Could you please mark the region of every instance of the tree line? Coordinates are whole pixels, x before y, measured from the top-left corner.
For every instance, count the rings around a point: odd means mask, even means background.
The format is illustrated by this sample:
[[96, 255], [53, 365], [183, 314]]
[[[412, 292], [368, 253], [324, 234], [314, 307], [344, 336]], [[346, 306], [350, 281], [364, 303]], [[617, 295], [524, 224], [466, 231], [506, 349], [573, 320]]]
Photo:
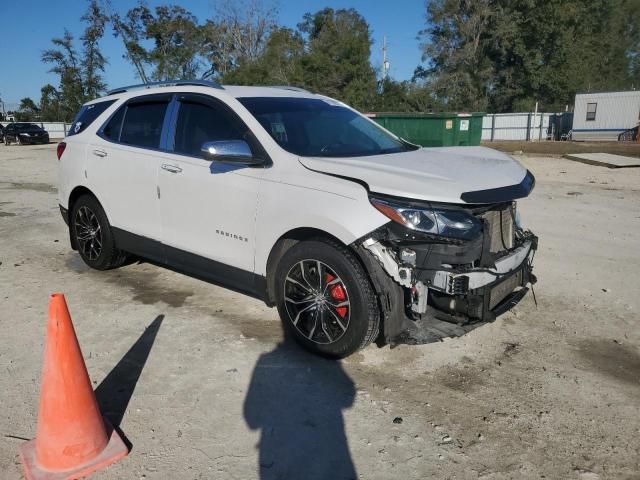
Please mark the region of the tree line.
[[389, 77], [382, 81], [380, 71], [371, 64], [372, 32], [365, 18], [357, 10], [325, 8], [305, 15], [294, 29], [279, 24], [277, 8], [266, 0], [218, 0], [213, 17], [202, 21], [185, 8], [171, 3], [151, 8], [142, 0], [126, 12], [116, 12], [109, 0], [88, 0], [87, 10], [81, 18], [85, 29], [78, 42], [66, 29], [40, 57], [59, 78], [58, 86], [43, 85], [39, 104], [29, 98], [22, 99], [17, 114], [21, 120], [70, 121], [83, 103], [104, 93], [107, 61], [100, 49], [100, 40], [109, 31], [122, 42], [123, 54], [141, 82], [202, 78], [229, 84], [256, 85], [295, 85], [339, 99], [363, 111], [431, 112], [436, 111], [531, 111], [536, 101], [543, 111], [559, 111], [572, 104], [575, 92], [640, 88], [640, 0], [426, 0], [425, 5], [425, 28], [415, 34], [424, 55], [411, 80], [398, 81]]

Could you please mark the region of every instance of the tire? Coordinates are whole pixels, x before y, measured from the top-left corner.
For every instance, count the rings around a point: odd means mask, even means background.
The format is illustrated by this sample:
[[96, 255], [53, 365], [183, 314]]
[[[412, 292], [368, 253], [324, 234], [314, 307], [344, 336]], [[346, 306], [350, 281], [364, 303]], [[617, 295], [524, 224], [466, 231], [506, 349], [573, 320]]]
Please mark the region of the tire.
[[349, 250], [340, 244], [325, 240], [311, 240], [299, 242], [287, 251], [278, 264], [275, 275], [275, 292], [278, 311], [287, 337], [291, 336], [306, 349], [326, 357], [335, 358], [344, 358], [363, 348], [377, 338], [379, 332], [380, 314], [375, 294], [369, 278], [363, 267]]
[[97, 199], [91, 195], [85, 194], [78, 198], [72, 208], [69, 224], [71, 235], [81, 257], [88, 266], [97, 270], [106, 270], [116, 268], [122, 265], [126, 259], [126, 253], [116, 248], [112, 230], [105, 213]]

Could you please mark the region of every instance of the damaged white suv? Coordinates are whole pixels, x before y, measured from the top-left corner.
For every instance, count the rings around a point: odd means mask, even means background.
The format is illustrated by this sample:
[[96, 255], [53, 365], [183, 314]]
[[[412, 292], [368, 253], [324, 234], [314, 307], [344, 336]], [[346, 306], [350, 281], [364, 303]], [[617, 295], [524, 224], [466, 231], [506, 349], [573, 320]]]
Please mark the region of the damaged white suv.
[[531, 264], [538, 238], [520, 226], [515, 200], [528, 196], [534, 185], [533, 175], [506, 154], [480, 147], [422, 148], [404, 141], [339, 101], [292, 87], [255, 87], [223, 86], [203, 81], [178, 81], [170, 83], [125, 87], [82, 106], [65, 141], [58, 146], [60, 210], [69, 227], [71, 245], [89, 266], [101, 270], [121, 266], [128, 255], [135, 255], [246, 294], [277, 307], [287, 332], [309, 349], [329, 357], [345, 357], [377, 339], [380, 344], [420, 340], [419, 327], [453, 325], [454, 329], [490, 320], [516, 302], [535, 280]]

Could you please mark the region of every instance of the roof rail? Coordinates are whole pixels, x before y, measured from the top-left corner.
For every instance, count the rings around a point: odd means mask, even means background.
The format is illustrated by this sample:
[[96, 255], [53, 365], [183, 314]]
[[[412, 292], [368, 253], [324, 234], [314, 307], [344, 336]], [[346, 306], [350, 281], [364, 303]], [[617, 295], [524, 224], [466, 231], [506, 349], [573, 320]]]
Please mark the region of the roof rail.
[[267, 85], [266, 88], [272, 88], [283, 89], [300, 92], [307, 93], [312, 93], [307, 90], [299, 87], [286, 85]]
[[187, 85], [190, 86], [203, 86], [220, 89], [224, 88], [216, 82], [205, 80], [170, 80], [168, 81], [152, 82], [122, 87], [107, 91], [107, 95], [111, 95], [119, 93], [123, 93], [132, 90], [153, 88], [154, 87], [166, 87]]

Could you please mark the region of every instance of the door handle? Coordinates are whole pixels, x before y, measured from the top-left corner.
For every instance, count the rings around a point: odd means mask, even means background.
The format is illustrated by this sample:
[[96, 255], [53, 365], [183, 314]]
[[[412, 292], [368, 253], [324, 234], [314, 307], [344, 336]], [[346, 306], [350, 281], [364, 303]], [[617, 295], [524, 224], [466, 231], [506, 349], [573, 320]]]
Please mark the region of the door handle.
[[96, 149], [92, 151], [95, 156], [101, 157], [105, 157], [107, 156], [107, 152], [103, 150]]
[[182, 168], [179, 167], [174, 165], [167, 164], [163, 164], [161, 167], [162, 169], [172, 173], [178, 173], [182, 172]]

